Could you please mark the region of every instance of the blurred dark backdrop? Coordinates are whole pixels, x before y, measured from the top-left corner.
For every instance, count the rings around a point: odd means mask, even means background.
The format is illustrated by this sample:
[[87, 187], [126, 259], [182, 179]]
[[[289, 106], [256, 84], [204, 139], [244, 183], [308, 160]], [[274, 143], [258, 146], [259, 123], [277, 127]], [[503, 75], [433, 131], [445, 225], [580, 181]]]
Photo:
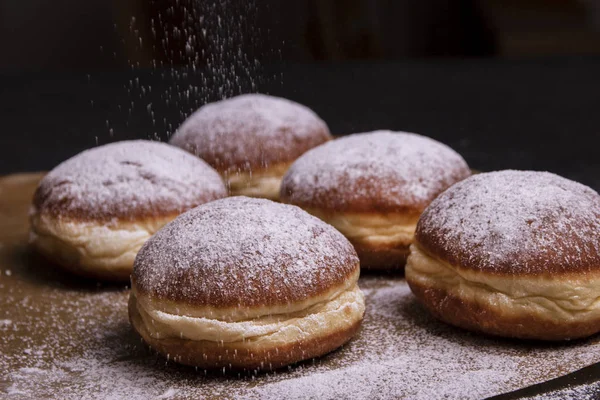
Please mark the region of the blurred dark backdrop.
[[[217, 32], [237, 32], [239, 44], [253, 57], [267, 63], [276, 60], [293, 61], [483, 56], [515, 57], [566, 54], [600, 54], [600, 2], [593, 0], [264, 0], [229, 0], [225, 1], [161, 0], [0, 0], [0, 69], [92, 69], [133, 65], [144, 67], [155, 63], [188, 64], [192, 58], [197, 65], [205, 65], [214, 49], [202, 34], [202, 29], [208, 29], [208, 39]], [[197, 58], [186, 49], [190, 35], [196, 35], [192, 49], [200, 53]], [[220, 25], [215, 21], [217, 13], [222, 15]]]

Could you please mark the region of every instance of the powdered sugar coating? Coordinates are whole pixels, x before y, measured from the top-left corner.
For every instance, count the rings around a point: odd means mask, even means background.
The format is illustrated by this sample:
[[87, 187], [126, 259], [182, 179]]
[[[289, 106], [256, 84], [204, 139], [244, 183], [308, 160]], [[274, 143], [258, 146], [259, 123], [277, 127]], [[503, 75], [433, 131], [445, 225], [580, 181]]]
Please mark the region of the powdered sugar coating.
[[136, 257], [132, 279], [138, 291], [158, 298], [198, 305], [207, 305], [215, 307], [245, 307], [279, 305], [305, 300], [342, 284], [358, 267], [359, 262], [355, 251], [347, 239], [332, 227], [294, 206], [280, 204], [267, 200], [242, 197], [231, 197], [200, 206], [183, 214], [168, 224], [147, 241]]
[[447, 146], [432, 139], [416, 134], [403, 132], [375, 131], [375, 132], [356, 134], [327, 143], [308, 152], [296, 161], [289, 169], [282, 182], [281, 197], [284, 201], [302, 206], [329, 209], [339, 211], [401, 211], [408, 210], [420, 212], [441, 192], [454, 183], [470, 175], [470, 170], [462, 157]]
[[507, 170], [476, 175], [450, 188], [436, 199], [423, 213], [417, 227], [416, 240], [420, 246], [430, 253], [461, 267], [493, 273], [534, 275], [567, 272], [583, 273], [600, 270], [600, 195], [588, 187], [547, 172], [519, 171]]
[[87, 220], [134, 219], [147, 216], [162, 216], [180, 213], [197, 205], [226, 196], [227, 192], [223, 182], [218, 173], [203, 161], [175, 147], [164, 143], [139, 140], [117, 142], [87, 150], [60, 164], [44, 177], [40, 183], [34, 197], [34, 205], [40, 213], [49, 213], [56, 216]]
[[331, 139], [327, 125], [309, 108], [286, 99], [258, 94], [247, 94], [205, 105], [188, 118], [171, 138], [171, 143], [199, 156], [221, 172], [249, 171], [255, 168], [265, 168], [278, 163], [289, 163], [311, 148]]

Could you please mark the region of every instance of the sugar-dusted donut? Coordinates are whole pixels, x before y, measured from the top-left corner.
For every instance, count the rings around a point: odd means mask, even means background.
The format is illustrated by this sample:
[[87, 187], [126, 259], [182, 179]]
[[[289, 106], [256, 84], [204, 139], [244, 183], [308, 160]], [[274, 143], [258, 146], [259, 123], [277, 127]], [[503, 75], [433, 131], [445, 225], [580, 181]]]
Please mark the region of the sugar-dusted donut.
[[258, 94], [247, 94], [205, 105], [195, 112], [184, 122], [171, 139], [170, 143], [186, 150], [202, 158], [221, 173], [229, 187], [231, 194], [267, 198], [277, 201], [282, 177], [291, 163], [306, 151], [331, 139], [328, 127], [313, 111], [302, 105], [286, 99]]
[[60, 164], [42, 179], [35, 193], [32, 206], [30, 239], [33, 246], [52, 261], [74, 272], [87, 277], [111, 280], [128, 280], [136, 253], [146, 240], [161, 227], [181, 213], [196, 206], [228, 195], [225, 186], [218, 173], [203, 161], [176, 147], [163, 143], [139, 140], [118, 142], [87, 150]]
[[585, 337], [600, 331], [600, 202], [600, 196], [588, 187], [550, 173], [525, 171], [502, 171], [476, 175], [455, 185], [439, 196], [423, 213], [417, 227], [415, 239], [406, 268], [406, 279], [417, 298], [436, 316], [446, 322], [463, 328], [500, 336], [531, 339], [558, 340]]
[[280, 195], [281, 201], [299, 206], [339, 229], [354, 245], [361, 260], [361, 267], [368, 269], [398, 269], [404, 266], [419, 215], [436, 196], [450, 186], [470, 175], [470, 170], [461, 156], [445, 145], [434, 140], [420, 135], [401, 132], [377, 131], [369, 133], [356, 134], [331, 141], [308, 152], [297, 160], [290, 168], [283, 180]]
[[129, 309], [130, 319], [134, 328], [151, 347], [176, 362], [208, 369], [268, 370], [328, 353], [348, 341], [358, 330], [364, 314], [364, 297], [357, 285], [359, 273], [359, 260], [351, 244], [334, 228], [296, 207], [266, 200], [243, 197], [231, 197], [200, 206], [183, 214], [160, 230], [142, 247], [135, 260]]

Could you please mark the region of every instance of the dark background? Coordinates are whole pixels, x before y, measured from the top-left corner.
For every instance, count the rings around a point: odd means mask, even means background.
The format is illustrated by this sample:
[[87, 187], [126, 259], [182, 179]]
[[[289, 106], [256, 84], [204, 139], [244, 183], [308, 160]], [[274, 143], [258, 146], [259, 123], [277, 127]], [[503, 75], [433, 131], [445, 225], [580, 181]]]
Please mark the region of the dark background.
[[194, 50], [207, 50], [194, 61], [197, 66], [205, 65], [210, 56], [218, 52], [214, 45], [219, 33], [232, 39], [231, 47], [242, 47], [244, 52], [263, 62], [275, 61], [382, 60], [414, 58], [487, 56], [508, 58], [579, 54], [598, 54], [600, 50], [600, 2], [593, 0], [264, 0], [53, 0], [0, 0], [0, 69], [89, 70], [135, 66], [152, 67], [154, 62], [169, 64], [189, 64], [192, 58], [185, 45], [191, 37]]
[[87, 147], [130, 138], [167, 139], [187, 115], [202, 104], [245, 92], [263, 92], [290, 98], [312, 107], [329, 125], [335, 135], [385, 128], [418, 132], [445, 142], [463, 154], [472, 167], [483, 170], [510, 168], [550, 170], [600, 189], [600, 163], [595, 153], [600, 143], [600, 6], [593, 0], [480, 0], [397, 0], [214, 1], [88, 0], [24, 1], [0, 0], [0, 120], [3, 126], [0, 138], [0, 173], [49, 169]]

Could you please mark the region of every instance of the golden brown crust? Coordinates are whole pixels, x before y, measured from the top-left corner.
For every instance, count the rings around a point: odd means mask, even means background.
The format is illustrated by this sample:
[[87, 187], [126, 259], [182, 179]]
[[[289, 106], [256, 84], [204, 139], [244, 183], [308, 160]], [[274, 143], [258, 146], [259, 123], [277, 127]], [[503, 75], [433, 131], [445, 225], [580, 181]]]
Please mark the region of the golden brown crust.
[[39, 188], [34, 194], [33, 203], [39, 211], [54, 218], [59, 219], [64, 218], [70, 220], [78, 221], [82, 223], [112, 224], [119, 221], [133, 222], [148, 219], [168, 219], [173, 215], [178, 215], [188, 210], [216, 199], [225, 197], [226, 194], [221, 194], [217, 196], [204, 196], [193, 202], [188, 203], [185, 207], [178, 206], [173, 202], [166, 200], [153, 201], [151, 207], [145, 206], [127, 210], [126, 212], [121, 212], [116, 204], [114, 207], [107, 207], [100, 213], [92, 207], [86, 205], [65, 207], [68, 200], [62, 201], [47, 201]]
[[417, 297], [436, 316], [446, 322], [467, 329], [507, 337], [547, 340], [562, 340], [588, 336], [600, 331], [600, 315], [598, 282], [600, 281], [598, 274], [582, 274], [534, 276], [522, 275], [505, 276], [464, 268], [456, 267], [432, 256], [415, 243], [412, 247], [405, 271], [406, 280]]
[[365, 213], [393, 213], [411, 215], [419, 215], [436, 196], [453, 184], [469, 176], [470, 171], [464, 159], [450, 148], [432, 139], [420, 135], [404, 132], [377, 131], [366, 133], [354, 134], [331, 141], [307, 152], [294, 162], [283, 178], [280, 197], [281, 201], [310, 209], [318, 209], [322, 211]]
[[349, 213], [377, 213], [375, 212], [414, 215], [419, 215], [425, 208], [428, 205], [424, 203], [416, 203], [413, 205], [390, 205], [389, 197], [385, 194], [387, 190], [376, 189], [371, 185], [364, 186], [366, 192], [370, 193], [369, 197], [365, 197], [358, 199], [354, 199], [350, 204], [342, 199], [343, 193], [333, 191], [319, 194], [310, 200], [301, 200], [294, 197], [293, 190], [287, 186], [284, 190], [283, 185], [279, 197], [280, 201], [298, 206], [304, 209], [320, 209], [328, 213], [340, 212]]
[[156, 339], [150, 335], [137, 309], [135, 297], [131, 296], [129, 302], [129, 317], [133, 327], [146, 343], [159, 353], [178, 363], [208, 369], [224, 369], [230, 371], [244, 370], [248, 371], [259, 370], [267, 371], [308, 359], [324, 355], [338, 348], [351, 339], [358, 331], [362, 323], [362, 319], [353, 323], [344, 329], [322, 335], [316, 335], [306, 339], [282, 345], [270, 345], [262, 341], [247, 340], [228, 343], [203, 340], [198, 341], [175, 338]]
[[[229, 288], [220, 294], [218, 289], [212, 288], [216, 298], [206, 298], [205, 290], [196, 290], [197, 297], [187, 298], [179, 295], [182, 289], [176, 290], [169, 288], [156, 295], [156, 291], [150, 292], [135, 280], [135, 274], [131, 274], [131, 282], [133, 290], [141, 301], [160, 311], [177, 314], [182, 314], [195, 317], [209, 316], [229, 321], [235, 321], [258, 317], [264, 315], [296, 312], [327, 301], [352, 287], [358, 280], [360, 273], [360, 265], [357, 259], [354, 269], [342, 282], [322, 280], [315, 284], [319, 288], [296, 287], [296, 293], [292, 296], [292, 290], [281, 291], [280, 287], [283, 282], [274, 283], [263, 291], [252, 290], [251, 292], [256, 298], [245, 299], [244, 297], [247, 293], [238, 288]], [[238, 295], [235, 301], [231, 301], [232, 296]], [[238, 281], [246, 277], [238, 277]], [[288, 299], [281, 297], [288, 295]], [[290, 280], [285, 281], [290, 284]], [[172, 285], [162, 285], [166, 287]]]
[[[309, 285], [295, 283], [288, 285], [278, 279], [273, 275], [269, 276], [261, 275], [260, 280], [269, 281], [278, 288], [274, 290], [267, 286], [264, 290], [256, 291], [252, 297], [247, 296], [247, 290], [241, 287], [236, 287], [235, 282], [248, 282], [248, 274], [241, 270], [229, 271], [227, 279], [229, 285], [226, 290], [209, 289], [200, 289], [200, 285], [192, 283], [201, 279], [212, 280], [215, 276], [207, 275], [200, 275], [196, 272], [189, 270], [181, 273], [159, 291], [137, 283], [135, 271], [131, 277], [132, 285], [136, 285], [141, 296], [148, 296], [161, 301], [166, 301], [173, 304], [181, 303], [190, 306], [222, 308], [228, 308], [239, 306], [249, 310], [266, 306], [274, 306], [300, 302], [308, 298], [318, 298], [324, 296], [332, 290], [345, 286], [360, 269], [360, 264], [357, 257], [357, 262], [343, 271], [343, 273], [331, 274], [323, 273]], [[251, 282], [252, 287], [263, 286], [258, 277]], [[188, 289], [182, 289], [181, 285], [185, 285]]]
[[597, 236], [600, 231], [600, 195], [588, 187], [553, 174], [545, 172], [507, 170], [475, 175], [453, 186], [436, 198], [420, 217], [415, 234], [415, 242], [429, 254], [456, 267], [502, 276], [551, 276], [596, 272], [600, 266], [600, 241]]
[[63, 162], [47, 174], [40, 182], [33, 197], [33, 205], [36, 211], [57, 218], [67, 218], [84, 222], [109, 223], [113, 220], [132, 221], [149, 218], [165, 218], [227, 195], [226, 187], [218, 173], [203, 161], [182, 150], [164, 143], [141, 140], [117, 142], [87, 150]]
[[[318, 275], [318, 279], [312, 280], [310, 286], [305, 282], [284, 282], [278, 278], [276, 274], [265, 272], [249, 282], [248, 273], [241, 269], [229, 269], [226, 281], [229, 286], [221, 285], [227, 290], [220, 290], [213, 287], [207, 287], [199, 281], [211, 282], [216, 278], [209, 273], [204, 275], [198, 270], [181, 271], [159, 290], [137, 283], [135, 266], [131, 279], [132, 285], [136, 285], [137, 289], [141, 296], [148, 296], [157, 300], [164, 301], [174, 304], [180, 303], [189, 306], [222, 308], [241, 307], [250, 310], [267, 306], [275, 306], [301, 302], [308, 298], [319, 298], [327, 295], [330, 291], [343, 287], [359, 273], [360, 265], [357, 257], [355, 263], [342, 269], [331, 266], [323, 266], [323, 270], [336, 269], [335, 273], [324, 272]], [[250, 297], [246, 288], [235, 284], [235, 282], [248, 282], [253, 287], [263, 287], [266, 281], [272, 282], [272, 286], [264, 287], [264, 290], [255, 290]]]
[[271, 165], [292, 162], [306, 151], [331, 139], [328, 127], [314, 112], [304, 106], [286, 99], [257, 94], [247, 94], [205, 105], [189, 117], [172, 137], [170, 143], [202, 158], [222, 174], [241, 172], [250, 172], [255, 169], [262, 169]]
[[297, 207], [277, 203], [267, 200], [242, 197], [232, 197], [211, 202], [185, 213], [159, 231], [145, 244], [136, 257], [132, 280], [141, 294], [157, 299], [197, 306], [224, 308], [243, 307], [251, 308], [295, 303], [322, 295], [333, 289], [347, 285], [348, 279], [357, 277], [360, 265], [355, 250], [345, 237], [335, 229]]
[[[224, 159], [223, 154], [214, 152], [204, 151], [196, 145], [184, 145], [180, 147], [204, 160], [214, 168], [222, 175], [231, 175], [237, 172], [246, 172], [251, 173], [256, 170], [262, 170], [267, 169], [272, 165], [291, 163], [307, 151], [324, 143], [332, 139], [326, 126], [314, 130], [310, 135], [300, 139], [295, 140], [283, 149], [273, 150], [267, 140], [263, 143], [255, 142], [255, 150], [251, 153], [232, 153], [229, 157]], [[282, 134], [286, 133], [285, 129]]]
[[472, 302], [452, 295], [443, 289], [426, 287], [407, 279], [410, 289], [426, 308], [437, 318], [452, 325], [469, 330], [493, 335], [513, 338], [545, 340], [551, 341], [582, 338], [592, 335], [600, 331], [600, 319], [583, 322], [559, 322], [545, 319], [525, 313], [521, 315], [505, 315], [480, 303]]

